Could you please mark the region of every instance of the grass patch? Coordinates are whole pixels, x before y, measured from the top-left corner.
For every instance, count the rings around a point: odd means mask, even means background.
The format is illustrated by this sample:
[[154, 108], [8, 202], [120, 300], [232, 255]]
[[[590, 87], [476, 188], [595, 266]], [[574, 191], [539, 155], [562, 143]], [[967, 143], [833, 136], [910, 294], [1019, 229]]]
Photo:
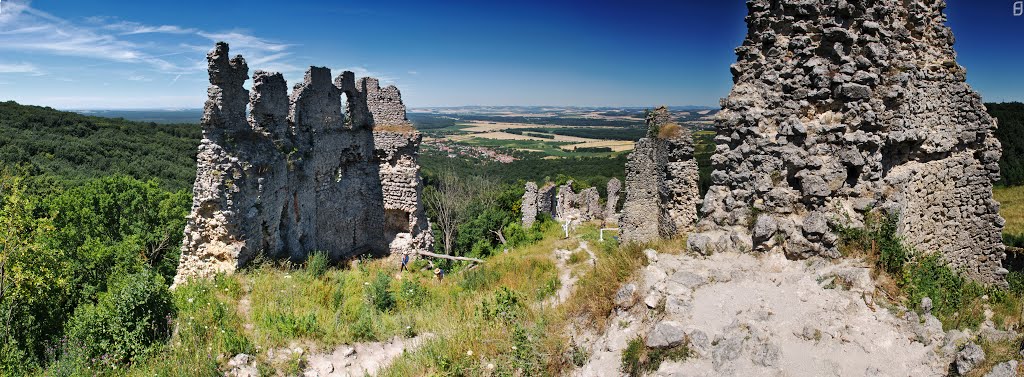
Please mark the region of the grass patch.
[[600, 248], [596, 250], [597, 260], [593, 268], [580, 278], [576, 285], [575, 291], [563, 305], [569, 316], [594, 324], [596, 331], [602, 331], [607, 327], [608, 315], [614, 307], [614, 298], [621, 285], [630, 279], [647, 261], [642, 251], [645, 247], [635, 244], [630, 244], [619, 248]]
[[1000, 203], [1000, 214], [1006, 221], [1004, 228], [1004, 234], [1008, 234], [1019, 235], [1024, 234], [1024, 186], [1018, 186], [1016, 187], [993, 187], [993, 193], [994, 199]]
[[622, 354], [621, 365], [621, 371], [631, 377], [638, 377], [657, 370], [663, 362], [667, 360], [676, 361], [685, 360], [689, 355], [690, 351], [686, 342], [678, 346], [666, 349], [656, 349], [646, 347], [642, 339], [638, 337], [630, 341]]
[[943, 324], [944, 329], [977, 329], [985, 319], [984, 309], [987, 303], [993, 311], [993, 322], [999, 329], [1015, 329], [1019, 327], [1024, 291], [1024, 275], [1020, 272], [1011, 272], [1008, 277], [1009, 289], [985, 286], [969, 279], [946, 263], [939, 253], [916, 251], [902, 243], [902, 239], [896, 235], [896, 216], [879, 215], [877, 211], [867, 214], [864, 228], [848, 228], [838, 230], [842, 241], [840, 250], [847, 256], [862, 257], [874, 266], [873, 273], [880, 289], [890, 297], [919, 312], [922, 298], [929, 297], [933, 304], [932, 312]]
[[[555, 248], [564, 248], [576, 241], [559, 239], [557, 226], [549, 226], [543, 239], [533, 245], [523, 246], [494, 256], [472, 270], [453, 271], [444, 281], [437, 281], [428, 270], [399, 272], [396, 265], [385, 260], [365, 260], [348, 269], [319, 268], [314, 256], [302, 267], [286, 263], [268, 263], [231, 275], [223, 275], [209, 281], [194, 281], [179, 287], [172, 294], [178, 307], [177, 332], [167, 344], [129, 368], [105, 374], [141, 376], [223, 375], [229, 359], [240, 352], [253, 355], [262, 375], [298, 375], [305, 366], [305, 354], [291, 354], [286, 358], [267, 356], [267, 350], [300, 347], [309, 352], [328, 351], [341, 344], [431, 333], [435, 334], [423, 346], [399, 357], [392, 366], [378, 374], [385, 376], [431, 375], [559, 375], [572, 361], [572, 353], [562, 335], [563, 313], [541, 304], [559, 286], [552, 253]], [[73, 364], [61, 370], [83, 370]]]

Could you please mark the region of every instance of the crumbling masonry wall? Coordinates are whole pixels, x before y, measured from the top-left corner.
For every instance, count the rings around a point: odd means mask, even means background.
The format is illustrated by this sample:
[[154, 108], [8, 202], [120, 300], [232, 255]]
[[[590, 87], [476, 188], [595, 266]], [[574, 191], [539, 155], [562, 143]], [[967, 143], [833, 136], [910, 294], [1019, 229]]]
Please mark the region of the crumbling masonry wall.
[[[375, 133], [375, 125], [408, 125], [399, 93], [394, 87], [380, 89], [375, 79], [356, 79], [347, 71], [332, 82], [328, 68], [311, 67], [289, 96], [286, 82], [280, 73], [255, 71], [251, 93], [242, 86], [248, 77], [248, 67], [241, 55], [230, 59], [228, 45], [221, 42], [207, 55], [210, 84], [202, 121], [203, 137], [197, 154], [197, 171], [192, 210], [187, 220], [176, 284], [191, 278], [233, 271], [261, 255], [274, 259], [304, 260], [310, 251], [325, 251], [333, 261], [365, 253], [381, 255], [393, 251], [429, 248], [431, 241], [419, 198], [421, 187], [416, 159], [420, 136], [410, 129], [386, 127]], [[409, 233], [402, 248], [395, 250], [397, 235], [385, 231], [392, 222]], [[405, 227], [390, 216], [391, 211], [407, 212]], [[343, 108], [342, 94], [348, 99]]]
[[789, 257], [837, 256], [835, 228], [841, 225], [859, 225], [867, 211], [874, 209], [898, 215], [898, 230], [907, 243], [924, 252], [939, 252], [954, 267], [982, 282], [1001, 284], [1007, 271], [1000, 265], [1005, 256], [1000, 237], [1004, 222], [992, 197], [992, 183], [997, 180], [1000, 146], [993, 134], [996, 122], [986, 114], [979, 95], [965, 83], [965, 70], [956, 63], [951, 30], [945, 25], [944, 0], [819, 1], [788, 2], [749, 0], [746, 39], [736, 51], [739, 60], [731, 67], [735, 85], [723, 101], [717, 129], [712, 186], [704, 199], [702, 228], [709, 231], [690, 240], [698, 249], [727, 246], [743, 232], [752, 232], [752, 247], [762, 250], [781, 248]]
[[697, 210], [699, 199], [698, 172], [691, 136], [688, 130], [673, 123], [667, 107], [659, 107], [648, 114], [648, 136], [639, 140], [628, 158], [626, 166], [625, 200], [619, 222], [622, 242], [647, 242], [662, 238], [671, 238], [693, 229], [697, 219]]
[[[570, 181], [563, 185], [557, 186], [552, 183], [547, 183], [540, 189], [535, 182], [526, 182], [525, 190], [521, 203], [522, 223], [524, 227], [531, 227], [539, 214], [547, 214], [560, 221], [572, 220], [577, 221], [587, 221], [604, 219], [606, 215], [606, 209], [601, 205], [599, 190], [595, 187], [587, 188], [578, 193], [574, 192], [572, 186], [574, 181]], [[618, 179], [612, 179], [609, 184], [609, 190], [613, 190], [612, 183], [618, 184]], [[617, 185], [614, 190], [616, 196], [614, 200], [617, 202]]]

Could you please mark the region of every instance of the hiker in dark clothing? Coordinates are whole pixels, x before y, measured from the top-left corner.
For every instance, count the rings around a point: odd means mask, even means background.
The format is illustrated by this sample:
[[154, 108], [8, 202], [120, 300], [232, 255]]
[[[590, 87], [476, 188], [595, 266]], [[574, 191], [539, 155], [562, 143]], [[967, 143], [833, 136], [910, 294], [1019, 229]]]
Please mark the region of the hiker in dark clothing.
[[408, 254], [404, 254], [401, 264], [400, 272], [403, 271], [407, 271], [408, 269], [409, 256]]
[[440, 268], [436, 268], [434, 272], [439, 282], [443, 279], [444, 275], [444, 270]]

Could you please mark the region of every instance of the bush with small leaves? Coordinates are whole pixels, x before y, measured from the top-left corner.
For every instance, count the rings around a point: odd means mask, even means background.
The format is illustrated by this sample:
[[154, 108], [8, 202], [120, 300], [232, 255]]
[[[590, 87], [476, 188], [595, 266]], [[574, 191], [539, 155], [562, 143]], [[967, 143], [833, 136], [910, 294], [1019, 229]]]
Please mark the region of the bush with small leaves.
[[168, 319], [174, 311], [171, 295], [162, 277], [148, 270], [143, 270], [137, 273], [112, 276], [108, 284], [108, 290], [100, 295], [96, 304], [83, 304], [75, 312], [68, 324], [70, 341], [85, 345], [85, 356], [97, 358], [105, 357], [118, 362], [126, 362], [147, 353], [154, 343], [165, 341], [170, 336], [170, 327]]

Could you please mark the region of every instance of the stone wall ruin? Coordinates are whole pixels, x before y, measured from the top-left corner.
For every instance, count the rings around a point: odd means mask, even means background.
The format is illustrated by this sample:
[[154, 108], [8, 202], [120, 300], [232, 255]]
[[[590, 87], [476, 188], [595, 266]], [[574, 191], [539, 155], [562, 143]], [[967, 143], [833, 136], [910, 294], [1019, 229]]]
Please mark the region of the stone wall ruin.
[[405, 118], [405, 111], [398, 90], [392, 86], [381, 89], [374, 78], [356, 79], [351, 72], [344, 72], [332, 82], [328, 68], [311, 67], [289, 96], [285, 80], [279, 72], [254, 71], [251, 92], [242, 86], [248, 78], [248, 67], [241, 55], [230, 59], [228, 44], [221, 42], [207, 56], [210, 84], [202, 121], [203, 137], [198, 152], [193, 204], [185, 230], [181, 259], [175, 285], [193, 277], [206, 277], [218, 272], [231, 272], [261, 255], [271, 259], [304, 260], [311, 251], [325, 251], [333, 261], [368, 253], [376, 255], [429, 249], [432, 241], [420, 198], [421, 186], [416, 158], [421, 137]]
[[697, 219], [697, 204], [700, 200], [697, 163], [693, 156], [692, 138], [688, 130], [672, 122], [671, 115], [666, 107], [662, 106], [650, 112], [647, 119], [648, 135], [637, 142], [626, 164], [625, 198], [619, 223], [622, 242], [648, 242], [662, 238], [669, 239], [692, 229]]
[[691, 237], [690, 245], [700, 250], [733, 245], [751, 233], [753, 247], [759, 250], [782, 249], [789, 257], [838, 256], [836, 226], [859, 226], [867, 212], [874, 209], [897, 216], [898, 233], [920, 252], [939, 252], [953, 267], [982, 282], [1001, 284], [1007, 271], [1000, 265], [1005, 256], [1000, 237], [1004, 222], [992, 197], [992, 183], [997, 180], [1000, 145], [992, 133], [997, 123], [987, 115], [979, 95], [965, 83], [965, 69], [956, 63], [951, 30], [945, 25], [944, 0], [820, 1], [787, 1], [749, 0], [746, 39], [736, 51], [739, 60], [732, 67], [734, 85], [719, 114], [711, 187], [704, 199], [702, 229], [708, 232]]
[[595, 187], [591, 187], [576, 193], [573, 189], [573, 180], [561, 185], [556, 185], [552, 183], [547, 183], [540, 189], [535, 182], [527, 182], [521, 203], [522, 223], [524, 227], [531, 227], [539, 214], [547, 214], [559, 221], [581, 221], [602, 220], [608, 217], [607, 208], [614, 208], [618, 200], [619, 181], [614, 178], [609, 181], [608, 193], [614, 193], [614, 197], [609, 197], [609, 202], [602, 207], [599, 190]]

